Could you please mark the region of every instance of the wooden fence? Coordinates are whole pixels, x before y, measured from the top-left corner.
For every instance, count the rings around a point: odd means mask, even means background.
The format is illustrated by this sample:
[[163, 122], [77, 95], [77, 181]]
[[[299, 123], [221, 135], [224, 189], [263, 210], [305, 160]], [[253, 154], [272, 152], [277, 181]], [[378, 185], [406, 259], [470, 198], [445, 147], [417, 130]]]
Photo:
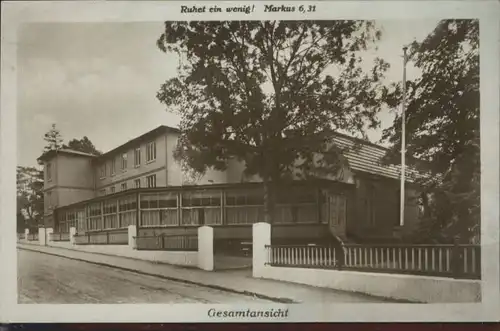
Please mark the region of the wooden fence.
[[39, 239], [38, 233], [30, 233], [28, 234], [26, 239], [29, 241], [38, 241]]
[[476, 279], [480, 278], [480, 245], [355, 245], [344, 245], [342, 249], [325, 246], [291, 245], [274, 245], [266, 246], [268, 254], [268, 264], [274, 266], [313, 268], [325, 268], [374, 272], [413, 274]]
[[141, 236], [135, 237], [137, 250], [155, 250], [178, 251], [198, 251], [198, 239], [197, 235], [170, 235], [160, 234], [162, 235], [145, 236]]
[[84, 244], [103, 245], [124, 245], [128, 244], [128, 229], [116, 229], [114, 230], [105, 230], [101, 231], [89, 232], [82, 234], [76, 234], [74, 238], [75, 240], [75, 244], [86, 245]]
[[61, 241], [70, 241], [70, 237], [69, 233], [52, 233], [51, 236], [51, 240], [54, 241], [58, 242]]

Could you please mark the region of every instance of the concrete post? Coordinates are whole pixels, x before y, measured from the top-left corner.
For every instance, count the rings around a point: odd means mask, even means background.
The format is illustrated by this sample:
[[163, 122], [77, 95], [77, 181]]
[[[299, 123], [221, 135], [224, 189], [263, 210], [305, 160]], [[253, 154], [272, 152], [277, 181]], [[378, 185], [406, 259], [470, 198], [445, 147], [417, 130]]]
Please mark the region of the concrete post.
[[262, 276], [262, 272], [266, 262], [267, 262], [268, 256], [266, 246], [271, 244], [271, 225], [268, 223], [261, 222], [253, 224], [252, 233], [253, 240], [252, 241], [253, 246], [252, 249], [253, 253], [252, 270], [252, 276], [258, 278]]
[[[46, 241], [43, 245], [49, 245], [51, 244], [53, 240], [52, 241], [53, 228], [47, 228], [43, 230], [45, 230], [44, 241]], [[39, 234], [39, 238], [41, 238], [40, 236]]]
[[198, 228], [198, 267], [203, 270], [210, 271], [214, 271], [214, 241], [213, 228], [209, 226], [203, 226]]
[[137, 236], [137, 229], [136, 225], [129, 225], [128, 228], [128, 245], [130, 249], [137, 249], [135, 237]]
[[24, 235], [25, 235], [24, 240], [26, 242], [28, 241], [29, 231], [29, 229], [27, 228], [25, 228]]
[[74, 238], [76, 234], [76, 228], [74, 227], [70, 227], [69, 232], [69, 237], [70, 245], [75, 245], [75, 238]]
[[44, 228], [38, 228], [38, 241], [39, 245], [45, 246], [46, 244], [46, 229]]

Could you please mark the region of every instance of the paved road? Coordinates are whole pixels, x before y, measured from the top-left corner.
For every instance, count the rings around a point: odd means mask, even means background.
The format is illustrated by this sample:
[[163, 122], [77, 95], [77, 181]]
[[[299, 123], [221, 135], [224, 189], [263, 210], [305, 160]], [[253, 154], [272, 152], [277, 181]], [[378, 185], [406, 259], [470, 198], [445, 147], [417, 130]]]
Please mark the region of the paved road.
[[147, 276], [121, 270], [30, 251], [18, 250], [18, 283], [19, 303], [270, 303], [270, 301], [218, 290], [166, 280], [157, 277]]

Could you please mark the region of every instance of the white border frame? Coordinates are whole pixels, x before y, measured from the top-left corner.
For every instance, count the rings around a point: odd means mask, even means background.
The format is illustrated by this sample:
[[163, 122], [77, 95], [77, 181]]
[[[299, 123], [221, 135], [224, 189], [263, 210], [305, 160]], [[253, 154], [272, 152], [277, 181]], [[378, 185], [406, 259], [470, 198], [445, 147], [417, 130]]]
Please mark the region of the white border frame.
[[[499, 27], [500, 7], [497, 1], [325, 1], [304, 3], [296, 2], [208, 2], [199, 3], [150, 1], [132, 2], [48, 2], [36, 1], [31, 2], [2, 2], [1, 94], [0, 151], [1, 160], [0, 261], [9, 261], [1, 269], [0, 320], [7, 322], [218, 322], [261, 322], [265, 321], [290, 322], [337, 322], [354, 321], [358, 322], [413, 321], [494, 321], [499, 319], [500, 306], [499, 265], [499, 175], [499, 146], [493, 142], [499, 142]], [[359, 304], [323, 303], [285, 306], [277, 304], [248, 306], [244, 305], [158, 305], [154, 304], [86, 305], [17, 304], [16, 272], [17, 268], [15, 225], [15, 177], [17, 154], [16, 98], [17, 79], [16, 72], [16, 49], [17, 27], [21, 24], [31, 22], [103, 22], [186, 20], [271, 20], [284, 19], [372, 19], [480, 18], [481, 129], [482, 153], [481, 203], [482, 217], [482, 270], [483, 274], [482, 303], [468, 304], [391, 304]], [[284, 308], [289, 308], [288, 319], [212, 318], [207, 316], [208, 309]], [[253, 14], [180, 14], [180, 5], [208, 5], [216, 4], [223, 8], [230, 4], [256, 6]], [[298, 12], [290, 13], [263, 13], [264, 3], [291, 5], [316, 4], [317, 12], [306, 15]]]

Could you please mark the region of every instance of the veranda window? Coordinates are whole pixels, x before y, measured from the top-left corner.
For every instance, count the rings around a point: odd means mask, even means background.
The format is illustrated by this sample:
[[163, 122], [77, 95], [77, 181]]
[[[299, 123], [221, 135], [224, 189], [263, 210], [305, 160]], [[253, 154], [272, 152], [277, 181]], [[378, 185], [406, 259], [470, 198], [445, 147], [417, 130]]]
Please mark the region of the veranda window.
[[319, 222], [319, 208], [318, 204], [319, 200], [319, 193], [317, 189], [310, 187], [292, 187], [294, 188], [280, 189], [276, 198], [276, 202], [273, 221], [276, 223], [315, 223]]
[[67, 229], [66, 216], [67, 211], [59, 211], [57, 217], [57, 225], [55, 231], [56, 233], [60, 233], [65, 232], [66, 227]]
[[328, 194], [327, 196], [328, 198], [324, 206], [324, 212], [325, 214], [322, 218], [322, 223], [327, 223], [332, 222], [330, 223], [334, 225], [345, 224], [346, 219], [347, 201], [345, 196], [340, 194]]
[[264, 220], [264, 203], [263, 190], [254, 190], [226, 191], [225, 208], [226, 224], [251, 224]]
[[79, 209], [81, 210], [77, 210], [76, 215], [77, 213], [77, 232], [83, 232], [87, 231], [87, 226], [86, 222], [85, 211], [84, 209]]
[[118, 225], [117, 204], [117, 200], [116, 199], [112, 199], [104, 202], [103, 206], [104, 224], [104, 228], [108, 229], [112, 229], [120, 227]]
[[136, 224], [137, 206], [137, 201], [135, 195], [131, 195], [129, 196], [123, 197], [118, 200], [119, 210], [118, 209], [119, 217], [119, 227], [126, 227]]
[[171, 192], [162, 192], [164, 193], [147, 194], [143, 194], [140, 199], [141, 217], [141, 226], [173, 226], [178, 225], [178, 200], [177, 193]]
[[97, 203], [92, 203], [88, 205], [87, 210], [87, 214], [88, 224], [89, 230], [98, 230], [103, 229], [103, 222], [102, 218], [101, 203], [99, 202], [95, 202]]
[[68, 233], [70, 228], [72, 227], [76, 227], [77, 223], [77, 215], [76, 210], [70, 210], [66, 212], [66, 226], [64, 229], [63, 233]]
[[182, 197], [181, 212], [182, 214], [181, 225], [218, 225], [222, 224], [221, 195], [222, 195], [220, 191], [209, 190], [211, 191], [185, 192], [182, 193]]

